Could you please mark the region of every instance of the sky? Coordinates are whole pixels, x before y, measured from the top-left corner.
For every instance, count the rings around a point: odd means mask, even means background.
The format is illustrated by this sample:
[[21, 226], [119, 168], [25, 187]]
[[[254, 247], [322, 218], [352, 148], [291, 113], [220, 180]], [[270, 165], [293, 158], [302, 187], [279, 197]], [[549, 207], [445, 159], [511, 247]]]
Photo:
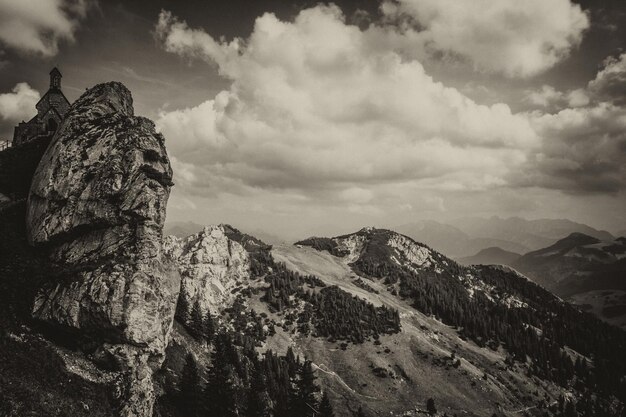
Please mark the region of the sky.
[[229, 223], [247, 230], [261, 230], [287, 238], [346, 233], [367, 225], [390, 227], [423, 219], [447, 220], [467, 216], [487, 217], [566, 218], [613, 232], [626, 230], [626, 6], [623, 1], [517, 0], [376, 0], [321, 3], [310, 1], [129, 0], [0, 0], [0, 139], [11, 139], [14, 125], [35, 115], [34, 105], [48, 87], [48, 70], [57, 65], [63, 74], [63, 91], [72, 102], [87, 88], [104, 81], [122, 81], [133, 93], [136, 114], [151, 118], [164, 136], [176, 178], [168, 206], [168, 221], [191, 221], [202, 224]]

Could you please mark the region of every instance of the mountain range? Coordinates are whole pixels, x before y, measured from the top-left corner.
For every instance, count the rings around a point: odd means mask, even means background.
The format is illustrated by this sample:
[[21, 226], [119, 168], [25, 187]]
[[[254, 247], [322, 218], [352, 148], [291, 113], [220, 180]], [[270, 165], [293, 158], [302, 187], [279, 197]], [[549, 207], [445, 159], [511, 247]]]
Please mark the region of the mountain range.
[[457, 219], [444, 223], [433, 221], [422, 221], [396, 226], [394, 230], [421, 241], [446, 254], [456, 259], [476, 255], [479, 251], [492, 247], [497, 247], [509, 252], [522, 254], [545, 247], [574, 232], [584, 233], [602, 240], [609, 240], [614, 238], [609, 232], [598, 230], [586, 225], [562, 219], [548, 219], [528, 220], [517, 217], [503, 218], [494, 216], [489, 218], [470, 217]]
[[[261, 316], [263, 325], [252, 333], [261, 351], [286, 352], [291, 348], [296, 355], [310, 359], [322, 386], [329, 391], [337, 415], [351, 415], [359, 408], [369, 415], [419, 415], [427, 412], [426, 403], [431, 397], [436, 402], [439, 415], [516, 415], [521, 409], [538, 416], [551, 409], [557, 414], [561, 395], [585, 396], [567, 388], [572, 378], [584, 387], [582, 363], [601, 349], [581, 342], [592, 336], [600, 343], [613, 343], [626, 334], [569, 305], [511, 269], [491, 266], [464, 267], [425, 245], [392, 231], [372, 228], [333, 238], [309, 238], [292, 245], [269, 246], [226, 225], [212, 226], [185, 238], [169, 238], [168, 249], [177, 260], [183, 277], [181, 296], [188, 311], [194, 304], [217, 315], [219, 325], [239, 329], [256, 329], [252, 322]], [[175, 328], [174, 340], [193, 339], [193, 318], [182, 313]], [[173, 376], [164, 389], [171, 393], [156, 402], [160, 409], [172, 410], [178, 381]], [[192, 342], [181, 342], [174, 357], [166, 359], [165, 367], [182, 374], [184, 346]], [[543, 355], [556, 348], [552, 366]], [[200, 350], [199, 363], [210, 364], [210, 359]], [[611, 378], [613, 371], [602, 369], [600, 379]], [[556, 353], [565, 348], [572, 356]]]
[[[518, 267], [536, 268], [536, 280], [556, 289], [565, 284], [580, 291], [598, 290], [597, 283], [619, 285], [625, 242], [595, 230], [596, 236], [577, 234], [515, 259], [516, 269], [500, 265], [463, 265], [420, 240], [395, 231], [369, 227], [340, 236], [307, 238], [292, 244], [271, 244], [228, 225], [185, 225], [164, 236], [165, 214], [173, 177], [163, 138], [148, 119], [134, 116], [131, 93], [121, 83], [105, 83], [87, 90], [71, 107], [57, 134], [45, 141], [36, 138], [31, 147], [16, 146], [3, 156], [22, 168], [0, 165], [0, 192], [11, 197], [0, 208], [0, 416], [241, 417], [462, 416], [623, 417], [626, 403], [626, 332], [563, 300], [518, 271]], [[506, 230], [520, 242], [531, 243], [526, 221], [497, 221], [482, 238], [502, 241]], [[583, 270], [585, 274], [548, 276], [553, 264], [563, 271]], [[19, 171], [25, 175], [18, 182], [8, 180]], [[531, 228], [533, 236], [553, 236]], [[450, 240], [458, 232], [445, 226]], [[493, 249], [485, 254], [511, 256]], [[553, 229], [563, 230], [558, 220]]]

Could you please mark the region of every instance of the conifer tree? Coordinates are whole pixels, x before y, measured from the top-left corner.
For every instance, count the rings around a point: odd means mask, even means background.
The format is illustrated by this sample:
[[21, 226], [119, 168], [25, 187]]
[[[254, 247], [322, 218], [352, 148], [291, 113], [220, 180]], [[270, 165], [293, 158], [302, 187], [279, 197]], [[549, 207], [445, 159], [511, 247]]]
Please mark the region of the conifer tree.
[[248, 398], [247, 417], [272, 417], [271, 402], [267, 389], [266, 382], [260, 364], [256, 363], [252, 380], [250, 386], [250, 390]]
[[214, 352], [212, 356], [212, 365], [209, 370], [208, 381], [206, 388], [206, 398], [207, 402], [206, 413], [206, 417], [237, 417], [239, 413], [235, 388], [234, 383], [234, 374], [232, 366], [229, 362], [228, 355], [230, 340], [226, 335], [222, 334], [215, 338]]
[[314, 382], [316, 378], [312, 366], [312, 362], [307, 359], [299, 369], [298, 376], [295, 382], [295, 388], [291, 396], [290, 409], [293, 415], [301, 416], [303, 417], [314, 416], [317, 410], [317, 401], [315, 394], [319, 389]]
[[203, 322], [203, 331], [204, 335], [208, 341], [211, 341], [215, 335], [215, 331], [216, 332], [214, 319], [209, 310], [208, 309]]
[[426, 403], [426, 406], [428, 414], [433, 415], [435, 415], [437, 412], [436, 405], [435, 407], [435, 402], [433, 398], [429, 398]]
[[189, 306], [187, 300], [182, 291], [180, 291], [176, 306], [175, 314], [175, 318], [182, 324], [186, 324], [189, 318]]
[[186, 361], [182, 371], [179, 393], [180, 403], [181, 409], [190, 417], [198, 417], [200, 414], [201, 395], [200, 376], [196, 361], [191, 353], [186, 356]]
[[197, 298], [193, 306], [190, 316], [190, 321], [189, 325], [193, 335], [197, 339], [203, 338], [204, 328], [204, 322], [202, 312], [199, 301]]
[[326, 392], [324, 392], [319, 406], [319, 417], [335, 417], [335, 415], [331, 404], [328, 396]]
[[573, 401], [567, 401], [565, 405], [564, 413], [564, 417], [578, 417], [578, 413], [577, 413], [575, 405]]
[[286, 353], [286, 360], [289, 367], [289, 374], [290, 378], [295, 378], [297, 374], [299, 366], [299, 362], [296, 358], [292, 348], [293, 347], [289, 346]]

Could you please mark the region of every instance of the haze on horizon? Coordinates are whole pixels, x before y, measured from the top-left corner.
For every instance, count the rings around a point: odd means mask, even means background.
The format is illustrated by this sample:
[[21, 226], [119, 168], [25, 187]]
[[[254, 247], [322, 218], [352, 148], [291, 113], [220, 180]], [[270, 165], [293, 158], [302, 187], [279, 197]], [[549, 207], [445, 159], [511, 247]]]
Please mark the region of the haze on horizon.
[[231, 224], [244, 229], [300, 237], [335, 230], [337, 235], [368, 225], [389, 227], [422, 219], [445, 221], [461, 217], [565, 218], [617, 233], [626, 229], [626, 7], [619, 1], [547, 1], [394, 0], [342, 1], [320, 4], [309, 1], [191, 1], [0, 0], [0, 138], [11, 139], [13, 125], [34, 115], [34, 105], [46, 90], [50, 67], [58, 66], [63, 74], [63, 89], [71, 102], [96, 82], [121, 80], [133, 93], [137, 113], [152, 118], [164, 135], [175, 173], [175, 185], [168, 208], [168, 220]]

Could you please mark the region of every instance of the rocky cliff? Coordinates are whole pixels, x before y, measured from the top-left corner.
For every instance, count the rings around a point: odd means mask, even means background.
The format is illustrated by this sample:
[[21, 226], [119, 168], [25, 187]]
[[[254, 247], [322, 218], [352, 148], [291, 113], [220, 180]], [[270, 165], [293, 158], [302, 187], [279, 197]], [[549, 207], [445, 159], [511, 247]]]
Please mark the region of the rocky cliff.
[[154, 124], [147, 119], [134, 116], [131, 93], [120, 83], [99, 84], [86, 92], [74, 103], [41, 160], [34, 175], [27, 203], [27, 237], [30, 243], [44, 252], [53, 264], [49, 281], [41, 287], [35, 298], [32, 316], [56, 328], [67, 330], [96, 346], [93, 357], [122, 373], [117, 390], [121, 401], [119, 414], [123, 416], [151, 416], [154, 397], [152, 375], [162, 362], [172, 324], [181, 279], [175, 266], [163, 256], [162, 231], [172, 178], [172, 172], [161, 135], [155, 132]]
[[228, 226], [206, 226], [201, 232], [182, 238], [167, 236], [164, 244], [166, 253], [176, 260], [182, 277], [181, 296], [189, 307], [198, 302], [203, 313], [210, 311], [214, 314], [218, 313], [220, 309], [231, 304], [235, 296], [232, 289], [247, 282], [250, 278], [250, 256], [241, 244], [228, 236], [229, 231], [233, 229]]

